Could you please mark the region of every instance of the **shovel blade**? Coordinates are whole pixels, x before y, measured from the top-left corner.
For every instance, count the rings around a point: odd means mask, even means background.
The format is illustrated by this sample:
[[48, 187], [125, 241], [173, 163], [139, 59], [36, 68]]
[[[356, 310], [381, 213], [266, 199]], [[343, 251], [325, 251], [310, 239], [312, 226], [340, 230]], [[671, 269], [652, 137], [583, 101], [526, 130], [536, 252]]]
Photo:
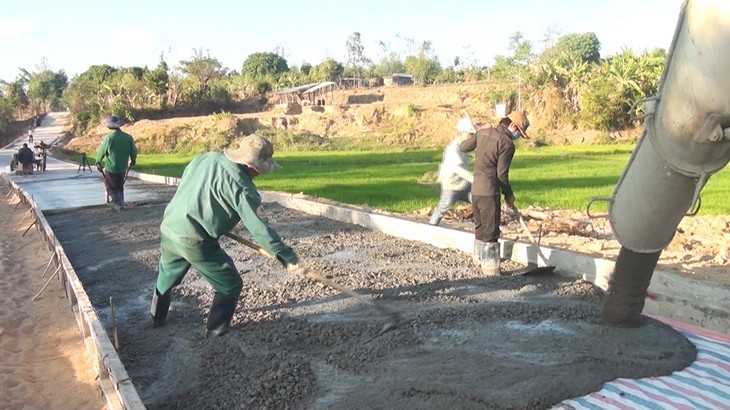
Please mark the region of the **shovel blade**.
[[529, 264], [524, 270], [519, 273], [520, 276], [533, 276], [551, 274], [553, 273], [556, 267], [554, 266], [544, 266], [540, 267], [534, 264]]

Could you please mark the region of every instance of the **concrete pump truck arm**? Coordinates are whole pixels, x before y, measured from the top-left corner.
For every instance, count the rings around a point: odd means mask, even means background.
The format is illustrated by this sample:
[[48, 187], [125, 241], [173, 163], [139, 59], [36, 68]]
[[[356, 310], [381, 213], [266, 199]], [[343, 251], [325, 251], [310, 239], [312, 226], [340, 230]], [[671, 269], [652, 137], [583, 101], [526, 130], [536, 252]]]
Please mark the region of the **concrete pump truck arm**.
[[700, 193], [710, 177], [725, 167], [730, 159], [730, 19], [730, 2], [726, 0], [688, 0], [683, 3], [673, 40], [669, 51], [656, 96], [645, 101], [644, 131], [608, 202], [608, 216], [613, 231], [621, 246], [614, 270], [608, 280], [607, 295], [601, 310], [602, 319], [607, 323], [622, 326], [638, 325], [650, 282], [662, 250], [670, 243], [680, 222], [690, 209], [698, 210]]

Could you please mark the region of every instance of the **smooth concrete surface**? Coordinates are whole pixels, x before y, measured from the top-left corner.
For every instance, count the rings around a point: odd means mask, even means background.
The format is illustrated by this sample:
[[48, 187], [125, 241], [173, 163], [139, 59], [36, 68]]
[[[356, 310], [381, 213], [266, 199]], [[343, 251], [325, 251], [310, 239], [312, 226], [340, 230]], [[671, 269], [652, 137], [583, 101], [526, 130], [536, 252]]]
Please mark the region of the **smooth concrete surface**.
[[[0, 164], [4, 164], [6, 179], [17, 184], [33, 198], [41, 211], [56, 210], [106, 204], [106, 197], [102, 177], [94, 167], [82, 169], [79, 165], [47, 157], [47, 166], [45, 172], [36, 171], [29, 175], [20, 175], [10, 172], [10, 164], [12, 157], [28, 141], [27, 132], [24, 137], [17, 139], [7, 146], [0, 150]], [[42, 142], [49, 145], [55, 144], [62, 137], [64, 130], [63, 123], [68, 120], [68, 113], [49, 113], [43, 120], [41, 126], [35, 129], [33, 145]], [[147, 201], [159, 199], [156, 195], [126, 186], [125, 191], [125, 202]]]

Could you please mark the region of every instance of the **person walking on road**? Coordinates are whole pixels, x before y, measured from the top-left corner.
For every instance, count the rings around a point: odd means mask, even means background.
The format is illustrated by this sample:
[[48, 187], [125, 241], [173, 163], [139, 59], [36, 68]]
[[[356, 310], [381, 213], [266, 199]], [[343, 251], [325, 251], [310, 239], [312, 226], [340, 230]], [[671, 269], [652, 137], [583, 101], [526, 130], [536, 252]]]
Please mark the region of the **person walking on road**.
[[268, 140], [253, 134], [236, 139], [231, 147], [221, 152], [210, 152], [199, 155], [186, 167], [177, 191], [165, 210], [160, 228], [161, 248], [157, 280], [153, 295], [150, 312], [154, 328], [165, 324], [170, 305], [172, 289], [180, 283], [192, 266], [211, 284], [215, 291], [206, 324], [206, 337], [212, 335], [219, 336], [227, 333], [242, 290], [242, 280], [232, 259], [220, 246], [218, 240], [224, 234], [232, 230], [240, 220], [262, 248], [285, 264], [291, 273], [304, 274], [296, 252], [284, 243], [280, 237], [256, 212], [262, 201], [253, 180], [257, 176], [280, 168], [273, 160], [273, 146]]
[[445, 212], [451, 208], [458, 201], [463, 201], [472, 204], [471, 187], [473, 180], [473, 176], [469, 171], [469, 155], [458, 148], [460, 144], [476, 132], [473, 124], [470, 119], [465, 117], [459, 120], [456, 125], [457, 135], [444, 149], [442, 161], [439, 167], [439, 173], [438, 178], [441, 185], [441, 193], [439, 203], [430, 217], [429, 224], [435, 226], [439, 224]]
[[[103, 172], [104, 183], [108, 194], [111, 198], [112, 204], [116, 210], [122, 209], [124, 205], [124, 186], [129, 168], [136, 165], [137, 151], [133, 137], [129, 134], [122, 131], [121, 128], [124, 124], [124, 121], [114, 115], [106, 118], [105, 123], [106, 127], [113, 130], [105, 136], [98, 150], [96, 157], [96, 163]], [[101, 167], [103, 159], [104, 161], [103, 168]]]
[[25, 142], [22, 147], [18, 150], [17, 157], [18, 163], [21, 164], [21, 168], [23, 173], [28, 173], [33, 174], [33, 163], [35, 156], [33, 152], [28, 146]]
[[514, 206], [515, 198], [509, 179], [509, 171], [515, 151], [515, 141], [521, 137], [529, 140], [526, 131], [530, 124], [524, 112], [514, 111], [502, 119], [496, 127], [481, 129], [460, 144], [460, 149], [464, 152], [475, 151], [474, 180], [472, 187], [472, 196], [475, 227], [474, 258], [479, 262], [484, 275], [498, 275], [500, 262], [500, 245], [498, 241], [501, 233], [499, 227], [501, 214], [500, 203], [500, 193], [504, 195], [505, 201], [508, 205]]

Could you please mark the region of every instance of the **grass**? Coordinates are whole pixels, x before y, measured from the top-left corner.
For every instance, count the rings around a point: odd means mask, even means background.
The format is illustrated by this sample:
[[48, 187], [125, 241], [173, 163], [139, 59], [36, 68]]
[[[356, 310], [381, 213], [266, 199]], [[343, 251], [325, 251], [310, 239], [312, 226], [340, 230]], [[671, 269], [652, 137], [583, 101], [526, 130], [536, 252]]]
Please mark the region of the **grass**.
[[[397, 212], [407, 212], [435, 205], [440, 194], [437, 183], [418, 183], [434, 175], [442, 154], [438, 151], [389, 152], [331, 151], [327, 152], [291, 152], [277, 153], [275, 159], [283, 168], [273, 173], [260, 176], [255, 180], [259, 189], [306, 194], [352, 204], [365, 204], [377, 208]], [[592, 196], [610, 196], [622, 172], [633, 149], [633, 145], [591, 145], [587, 146], [562, 146], [534, 148], [518, 147], [510, 172], [510, 178], [516, 195], [518, 207], [534, 206], [579, 210], [583, 210]], [[730, 214], [730, 204], [725, 199], [730, 196], [730, 171], [725, 170], [712, 177], [702, 192], [703, 202], [700, 214]], [[173, 176], [180, 176], [186, 164], [192, 159], [193, 155], [140, 155], [136, 169], [143, 172]], [[596, 203], [592, 210], [606, 211], [606, 203]]]

